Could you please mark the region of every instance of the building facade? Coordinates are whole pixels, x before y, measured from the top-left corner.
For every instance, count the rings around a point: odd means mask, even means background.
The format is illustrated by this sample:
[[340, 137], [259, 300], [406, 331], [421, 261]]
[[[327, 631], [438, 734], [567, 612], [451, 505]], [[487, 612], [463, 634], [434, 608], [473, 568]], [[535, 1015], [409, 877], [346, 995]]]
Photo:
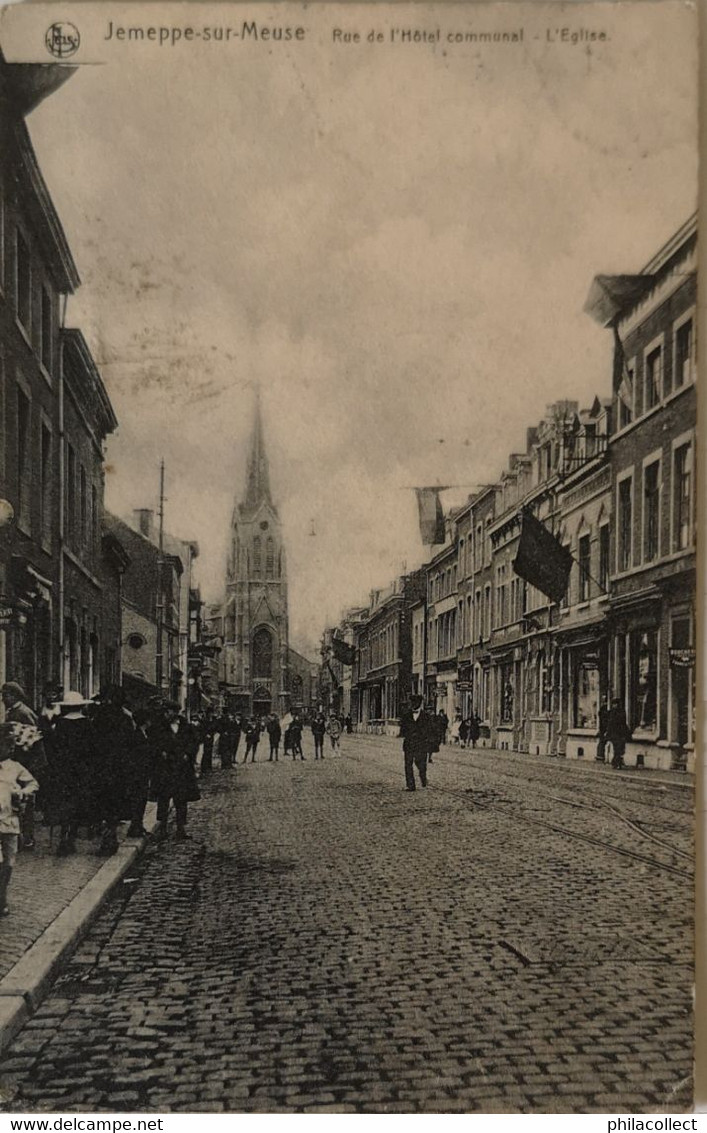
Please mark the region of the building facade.
[[79, 286], [79, 277], [65, 236], [36, 159], [24, 118], [63, 82], [71, 71], [28, 65], [6, 65], [0, 54], [0, 288], [0, 678], [20, 681], [31, 704], [38, 707], [48, 686], [62, 686], [89, 695], [120, 676], [118, 609], [124, 556], [114, 540], [103, 541], [104, 445], [117, 424], [106, 390], [81, 332], [63, 329], [66, 300]]
[[609, 616], [611, 689], [624, 705], [632, 737], [627, 747], [626, 762], [654, 767], [694, 767], [695, 754], [696, 430], [696, 303], [697, 225], [693, 216], [636, 276], [596, 277], [587, 304], [588, 311], [614, 335], [613, 426], [609, 444], [613, 516], [610, 532], [610, 572]]
[[353, 706], [352, 717], [359, 730], [375, 733], [397, 735], [401, 712], [407, 704], [412, 691], [412, 609], [418, 605], [424, 593], [425, 573], [420, 570], [396, 579], [387, 589], [372, 591], [368, 614], [354, 625], [355, 658], [352, 674], [353, 689], [352, 698]]
[[121, 605], [122, 635], [120, 643], [122, 682], [132, 702], [141, 702], [158, 693], [176, 702], [183, 703], [183, 682], [179, 666], [181, 654], [181, 630], [179, 616], [183, 571], [181, 558], [164, 553], [161, 564], [158, 547], [147, 534], [136, 530], [118, 517], [105, 513], [105, 532], [122, 546], [128, 562], [122, 576]]

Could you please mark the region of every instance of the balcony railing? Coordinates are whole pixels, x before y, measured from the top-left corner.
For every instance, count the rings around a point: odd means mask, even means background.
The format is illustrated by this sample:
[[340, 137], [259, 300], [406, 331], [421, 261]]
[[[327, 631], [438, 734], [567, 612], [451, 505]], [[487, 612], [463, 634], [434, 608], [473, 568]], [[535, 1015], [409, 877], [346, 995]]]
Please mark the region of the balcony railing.
[[564, 453], [558, 470], [561, 476], [567, 476], [580, 469], [600, 456], [606, 454], [608, 446], [608, 438], [602, 435], [590, 438], [586, 438], [579, 451], [574, 452], [568, 447]]

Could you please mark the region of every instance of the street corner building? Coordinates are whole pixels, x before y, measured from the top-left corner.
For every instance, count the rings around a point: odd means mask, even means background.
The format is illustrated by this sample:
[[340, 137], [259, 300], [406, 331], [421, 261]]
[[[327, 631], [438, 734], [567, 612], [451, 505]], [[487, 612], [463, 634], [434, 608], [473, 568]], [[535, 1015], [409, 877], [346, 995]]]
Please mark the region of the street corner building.
[[354, 608], [324, 634], [353, 643], [353, 666], [334, 663], [336, 681], [322, 667], [324, 698], [350, 709], [358, 731], [394, 733], [410, 694], [422, 694], [430, 710], [477, 719], [480, 747], [586, 760], [601, 757], [601, 707], [619, 699], [630, 734], [623, 759], [627, 766], [690, 771], [695, 767], [696, 417], [696, 218], [691, 216], [636, 274], [594, 277], [584, 310], [612, 335], [613, 364], [604, 389], [587, 407], [566, 398], [548, 405], [538, 423], [527, 429], [525, 451], [512, 453], [503, 473], [446, 515], [439, 547], [418, 573], [372, 593], [367, 606]]
[[81, 283], [70, 248], [35, 156], [25, 119], [45, 97], [52, 96], [71, 73], [63, 68], [6, 63], [0, 53], [0, 428], [0, 682], [10, 678], [20, 682], [30, 703], [38, 708], [48, 685], [58, 685], [92, 696], [103, 682], [119, 679], [121, 627], [119, 594], [121, 575], [127, 564], [123, 549], [103, 528], [105, 442], [118, 425], [102, 379], [81, 330], [64, 327], [64, 305]]

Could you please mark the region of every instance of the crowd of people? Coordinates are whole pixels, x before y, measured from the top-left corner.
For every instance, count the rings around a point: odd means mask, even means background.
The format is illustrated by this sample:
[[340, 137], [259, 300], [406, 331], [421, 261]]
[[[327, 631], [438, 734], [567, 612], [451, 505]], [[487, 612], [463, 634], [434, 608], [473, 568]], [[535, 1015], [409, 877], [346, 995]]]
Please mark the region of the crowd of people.
[[311, 729], [315, 748], [315, 759], [324, 758], [323, 751], [324, 737], [329, 736], [332, 753], [340, 752], [340, 738], [344, 730], [353, 731], [351, 717], [342, 717], [333, 712], [326, 714], [320, 711], [311, 714], [294, 710], [281, 719], [275, 714], [252, 716], [230, 711], [219, 713], [210, 710], [194, 716], [193, 723], [203, 743], [201, 774], [208, 774], [213, 770], [215, 757], [219, 758], [221, 768], [230, 769], [238, 763], [238, 753], [242, 740], [244, 749], [242, 763], [256, 761], [259, 744], [267, 741], [269, 753], [268, 761], [278, 762], [282, 745], [283, 756], [304, 760], [302, 737], [306, 728]]
[[197, 756], [201, 742], [200, 731], [180, 713], [179, 705], [155, 696], [142, 707], [129, 710], [123, 689], [115, 685], [89, 701], [78, 692], [47, 688], [45, 703], [39, 715], [28, 706], [26, 694], [19, 684], [11, 680], [1, 687], [6, 719], [0, 727], [0, 913], [8, 915], [7, 888], [18, 850], [31, 851], [35, 848], [35, 822], [39, 813], [45, 825], [58, 832], [56, 855], [64, 858], [75, 853], [80, 829], [97, 841], [97, 853], [107, 857], [118, 849], [118, 824], [128, 821], [127, 838], [144, 838], [143, 820], [148, 799], [157, 803], [154, 839], [166, 840], [169, 809], [174, 808], [176, 841], [187, 840], [187, 805], [200, 797], [196, 771]]

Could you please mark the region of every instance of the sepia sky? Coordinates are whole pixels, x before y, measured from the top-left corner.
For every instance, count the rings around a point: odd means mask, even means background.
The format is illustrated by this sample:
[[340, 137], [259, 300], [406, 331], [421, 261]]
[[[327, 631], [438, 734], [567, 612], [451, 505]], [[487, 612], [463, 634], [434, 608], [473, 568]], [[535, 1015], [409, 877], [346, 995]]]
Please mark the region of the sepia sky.
[[[200, 542], [199, 577], [206, 597], [219, 596], [231, 508], [243, 485], [254, 381], [261, 385], [272, 478], [289, 552], [291, 642], [311, 652], [326, 621], [423, 558], [411, 485], [440, 482], [472, 486], [494, 480], [551, 400], [609, 394], [611, 337], [581, 311], [594, 272], [637, 271], [694, 209], [696, 176], [696, 40], [693, 10], [679, 4], [411, 6], [280, 10], [282, 21], [307, 25], [305, 44], [176, 47], [100, 44], [108, 19], [136, 24], [143, 9], [102, 4], [81, 18], [104, 65], [85, 67], [31, 115], [28, 125], [84, 283], [69, 305], [68, 323], [82, 326], [98, 361], [121, 425], [108, 450], [107, 503], [120, 514], [156, 503], [159, 456], [167, 460], [167, 528]], [[388, 29], [395, 26], [496, 29], [524, 27], [525, 45], [334, 46], [331, 26]], [[551, 44], [546, 30], [608, 28], [604, 44]], [[276, 8], [230, 6], [228, 21], [248, 15], [267, 23]], [[225, 7], [197, 6], [199, 23], [222, 23]]]

